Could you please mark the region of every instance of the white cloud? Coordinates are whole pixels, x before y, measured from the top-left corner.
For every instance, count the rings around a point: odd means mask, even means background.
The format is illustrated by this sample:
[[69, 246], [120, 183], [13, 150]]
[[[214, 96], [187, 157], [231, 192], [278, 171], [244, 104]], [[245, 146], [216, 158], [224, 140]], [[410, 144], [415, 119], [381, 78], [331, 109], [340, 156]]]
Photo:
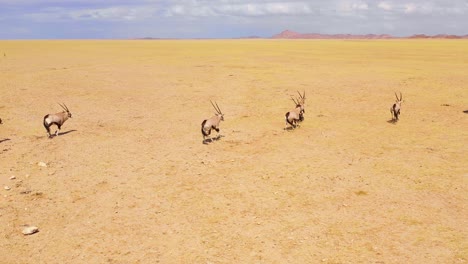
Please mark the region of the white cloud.
[[308, 4], [303, 2], [275, 2], [253, 3], [229, 3], [229, 1], [223, 1], [217, 4], [206, 2], [199, 2], [195, 1], [190, 3], [186, 3], [185, 5], [179, 4], [171, 6], [167, 9], [166, 15], [169, 16], [241, 16], [257, 16], [280, 15], [301, 15], [310, 14], [312, 11]]
[[[48, 29], [51, 36], [74, 37], [82, 32], [81, 36], [102, 37], [90, 31], [98, 29], [109, 37], [133, 36], [140, 31], [139, 35], [173, 37], [203, 37], [257, 35], [265, 36], [276, 33], [286, 28], [300, 32], [345, 33], [389, 33], [397, 35], [409, 35], [413, 33], [443, 33], [466, 34], [466, 26], [468, 14], [468, 0], [303, 0], [217, 0], [111, 0], [0, 0], [0, 38], [14, 37], [16, 33], [8, 34], [15, 25], [32, 29], [28, 32], [40, 32], [33, 36], [43, 36]], [[59, 33], [57, 31], [66, 25], [66, 29]], [[22, 36], [26, 36], [31, 33], [24, 32]], [[73, 27], [77, 30], [68, 30]]]
[[345, 1], [340, 1], [338, 4], [338, 10], [342, 12], [352, 12], [357, 11], [368, 10], [369, 8], [368, 4], [364, 2], [360, 1], [351, 1], [347, 0]]
[[416, 5], [412, 3], [407, 3], [409, 4], [405, 4], [404, 7], [404, 12], [408, 14], [410, 14], [416, 12]]
[[378, 5], [378, 7], [384, 10], [388, 11], [392, 10], [392, 5], [390, 3], [386, 2], [380, 2]]
[[409, 14], [420, 14], [424, 15], [437, 14], [446, 14], [447, 12], [447, 7], [441, 6], [436, 6], [432, 3], [428, 2], [423, 2], [425, 3], [414, 4], [416, 3], [408, 3], [404, 5], [404, 13]]
[[150, 17], [155, 13], [157, 9], [153, 7], [134, 7], [118, 6], [113, 7], [93, 9], [88, 9], [69, 11], [64, 11], [63, 17], [67, 17], [76, 20], [126, 20], [128, 21], [140, 19], [144, 19]]

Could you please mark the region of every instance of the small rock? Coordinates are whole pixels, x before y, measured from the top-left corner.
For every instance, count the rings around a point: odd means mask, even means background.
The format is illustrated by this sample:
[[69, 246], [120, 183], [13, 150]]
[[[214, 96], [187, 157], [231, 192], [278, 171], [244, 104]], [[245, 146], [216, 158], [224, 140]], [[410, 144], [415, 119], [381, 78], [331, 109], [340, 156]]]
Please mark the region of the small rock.
[[15, 177], [14, 175], [9, 178], [11, 180], [12, 180], [16, 179], [16, 175]]
[[47, 164], [46, 163], [41, 161], [42, 162], [38, 162], [37, 165], [41, 167], [47, 167]]
[[8, 191], [8, 190], [12, 189], [8, 186], [4, 186], [4, 189]]
[[38, 227], [34, 226], [28, 226], [26, 227], [22, 230], [22, 233], [25, 235], [31, 235], [35, 233], [39, 232], [39, 231]]

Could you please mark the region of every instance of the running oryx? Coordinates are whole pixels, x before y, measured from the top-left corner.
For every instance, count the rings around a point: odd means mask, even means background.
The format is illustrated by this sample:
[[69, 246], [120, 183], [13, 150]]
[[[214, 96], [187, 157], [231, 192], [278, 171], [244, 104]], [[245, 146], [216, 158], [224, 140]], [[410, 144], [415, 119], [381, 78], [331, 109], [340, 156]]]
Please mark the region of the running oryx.
[[403, 102], [402, 98], [402, 94], [400, 91], [400, 99], [397, 95], [395, 91], [396, 101], [390, 109], [390, 111], [392, 115], [392, 120], [396, 122], [397, 120], [398, 122], [401, 108], [401, 103]]
[[224, 121], [224, 115], [221, 111], [217, 103], [213, 104], [213, 103], [210, 99], [210, 101], [216, 112], [214, 116], [208, 119], [204, 120], [201, 124], [201, 130], [203, 137], [203, 143], [206, 144], [207, 142], [206, 138], [207, 136], [210, 140], [211, 143], [214, 139], [208, 136], [211, 134], [211, 130], [213, 129], [217, 132], [217, 136], [216, 139], [220, 138], [219, 130], [220, 131], [219, 127], [220, 121]]
[[67, 119], [72, 117], [72, 115], [68, 108], [65, 104], [59, 104], [63, 109], [63, 111], [58, 113], [53, 114], [49, 114], [45, 116], [44, 115], [43, 124], [50, 139], [52, 136], [50, 132], [50, 127], [55, 124], [58, 128], [55, 133], [55, 136], [58, 136], [60, 131], [61, 127]]
[[300, 122], [304, 121], [305, 105], [305, 98], [306, 100], [305, 94], [305, 90], [302, 95], [301, 95], [298, 90], [297, 93], [299, 94], [299, 98], [297, 100], [296, 107], [299, 103], [302, 107], [302, 113], [301, 111], [299, 118], [300, 116], [299, 120]]
[[[304, 115], [305, 111], [304, 107], [305, 101], [305, 92], [301, 95], [298, 91], [298, 93], [300, 97], [295, 100], [292, 96], [291, 98], [295, 104], [295, 109], [286, 113], [285, 116], [286, 125], [284, 129], [292, 129], [293, 129], [300, 125], [298, 123], [303, 121], [304, 119]], [[288, 124], [291, 126], [288, 128]]]

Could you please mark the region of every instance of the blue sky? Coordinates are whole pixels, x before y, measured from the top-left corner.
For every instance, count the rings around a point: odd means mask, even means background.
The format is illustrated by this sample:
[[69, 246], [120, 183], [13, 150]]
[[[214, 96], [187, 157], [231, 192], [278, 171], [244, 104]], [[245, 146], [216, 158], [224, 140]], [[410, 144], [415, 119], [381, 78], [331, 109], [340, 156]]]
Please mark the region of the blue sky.
[[391, 34], [397, 36], [406, 36], [414, 34], [454, 34], [463, 35], [468, 34], [468, 0], [323, 0], [285, 1], [263, 0], [254, 1], [234, 0], [136, 0], [132, 1], [116, 0], [0, 0], [0, 39], [111, 39], [149, 37], [172, 38], [234, 38], [254, 35], [264, 37], [269, 37], [286, 29], [304, 33]]

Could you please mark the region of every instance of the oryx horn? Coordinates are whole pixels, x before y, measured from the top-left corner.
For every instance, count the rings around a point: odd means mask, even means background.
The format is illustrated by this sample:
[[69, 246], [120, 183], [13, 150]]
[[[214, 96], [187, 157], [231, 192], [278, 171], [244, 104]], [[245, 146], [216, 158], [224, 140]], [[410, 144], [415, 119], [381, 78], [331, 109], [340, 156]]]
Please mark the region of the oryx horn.
[[[210, 99], [210, 102], [216, 111], [217, 113], [222, 115], [222, 113], [216, 101], [214, 105], [213, 103]], [[216, 107], [215, 105], [216, 103]]]

